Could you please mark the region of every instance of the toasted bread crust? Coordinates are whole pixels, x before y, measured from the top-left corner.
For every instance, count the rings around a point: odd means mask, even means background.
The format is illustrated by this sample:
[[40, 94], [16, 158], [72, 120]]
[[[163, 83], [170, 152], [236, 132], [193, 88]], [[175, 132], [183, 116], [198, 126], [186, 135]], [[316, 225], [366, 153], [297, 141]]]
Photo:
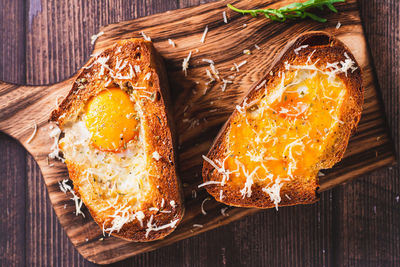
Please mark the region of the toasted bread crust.
[[[109, 57], [108, 63], [111, 68], [115, 67], [116, 53], [119, 57], [131, 62], [136, 59], [135, 64], [139, 64], [142, 69], [146, 69], [147, 73], [151, 72], [150, 85], [146, 90], [152, 93], [154, 99], [141, 101], [140, 107], [143, 111], [142, 126], [149, 137], [146, 145], [150, 151], [157, 151], [161, 158], [152, 164], [159, 174], [150, 179], [152, 189], [148, 199], [143, 202], [141, 208], [145, 216], [142, 227], [137, 219], [127, 223], [117, 232], [113, 232], [112, 235], [132, 241], [149, 241], [161, 239], [176, 229], [170, 227], [157, 231], [150, 231], [146, 237], [147, 223], [153, 215], [152, 224], [158, 226], [167, 224], [174, 220], [178, 220], [178, 224], [182, 219], [184, 212], [183, 195], [176, 169], [176, 155], [174, 151], [174, 127], [169, 99], [168, 83], [166, 73], [162, 59], [151, 43], [140, 39], [130, 39], [117, 42], [114, 46], [105, 50], [99, 55], [90, 59], [86, 65], [80, 70], [70, 92], [58, 108], [52, 112], [50, 120], [58, 123], [62, 130], [65, 122], [72, 119], [86, 104], [90, 97], [99, 93], [97, 86], [86, 86], [95, 83], [101, 68], [100, 64], [95, 64], [98, 57]], [[74, 189], [79, 195], [82, 172], [74, 163], [66, 161], [70, 177], [74, 184]], [[162, 213], [158, 211], [149, 211], [149, 208], [157, 206], [156, 204], [163, 202], [168, 203], [174, 199], [176, 207], [169, 213]], [[91, 206], [87, 206], [94, 220], [102, 227], [105, 219], [101, 212], [94, 210]], [[135, 75], [135, 83], [143, 79], [144, 73]], [[110, 227], [109, 223], [105, 223], [104, 227]]]
[[[276, 77], [278, 73], [285, 72], [285, 62], [295, 65], [303, 65], [310, 59], [311, 63], [319, 60], [318, 67], [323, 69], [326, 64], [345, 60], [345, 53], [355, 62], [355, 58], [343, 43], [327, 33], [323, 32], [309, 32], [299, 36], [289, 43], [272, 65], [272, 67], [260, 81], [253, 85], [242, 101], [241, 106], [246, 98], [248, 103], [261, 98], [264, 92], [260, 84], [265, 81], [267, 87], [273, 88], [280, 81]], [[361, 116], [363, 100], [363, 91], [360, 67], [357, 64], [357, 68], [354, 72], [340, 73], [336, 75], [343, 81], [349, 96], [342, 105], [339, 118], [343, 123], [339, 125], [335, 140], [325, 151], [323, 156], [315, 168], [316, 170], [330, 168], [342, 158], [346, 149], [350, 136], [355, 130]], [[268, 208], [276, 206], [257, 184], [253, 184], [251, 197], [242, 198], [239, 186], [210, 184], [205, 186], [207, 190], [215, 199], [228, 205], [243, 207]], [[299, 204], [309, 204], [317, 201], [318, 177], [304, 181], [298, 181], [294, 180], [282, 187], [280, 192], [281, 200], [278, 206], [287, 206]], [[228, 145], [225, 137], [232, 121], [240, 114], [236, 109], [222, 128], [213, 143], [207, 157], [213, 161], [218, 160], [222, 161], [226, 156]], [[204, 161], [202, 173], [204, 182], [222, 180], [222, 174], [217, 171], [208, 162]], [[223, 199], [219, 199], [221, 189], [223, 193]], [[295, 49], [301, 46], [305, 47], [295, 52]]]

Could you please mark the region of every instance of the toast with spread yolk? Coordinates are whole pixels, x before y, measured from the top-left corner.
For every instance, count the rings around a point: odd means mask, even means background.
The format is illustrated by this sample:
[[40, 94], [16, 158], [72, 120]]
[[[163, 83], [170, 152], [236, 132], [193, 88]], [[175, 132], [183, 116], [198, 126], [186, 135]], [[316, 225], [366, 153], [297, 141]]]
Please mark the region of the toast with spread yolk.
[[168, 84], [162, 60], [150, 41], [139, 39], [130, 39], [120, 41], [91, 59], [79, 73], [67, 97], [51, 115], [51, 120], [57, 122], [62, 132], [59, 147], [63, 154], [75, 190], [104, 234], [112, 235], [132, 241], [150, 241], [163, 238], [174, 230], [183, 217], [184, 207], [180, 182], [177, 175], [172, 124], [168, 101]]
[[361, 71], [354, 57], [344, 44], [326, 32], [310, 32], [301, 35], [287, 45], [283, 52], [263, 78], [251, 88], [241, 104], [236, 106], [235, 110], [216, 138], [209, 152], [204, 158], [203, 171], [204, 187], [217, 200], [231, 206], [265, 208], [317, 202], [318, 170], [330, 168], [342, 158], [347, 146], [350, 136], [355, 129], [361, 117], [363, 98]]

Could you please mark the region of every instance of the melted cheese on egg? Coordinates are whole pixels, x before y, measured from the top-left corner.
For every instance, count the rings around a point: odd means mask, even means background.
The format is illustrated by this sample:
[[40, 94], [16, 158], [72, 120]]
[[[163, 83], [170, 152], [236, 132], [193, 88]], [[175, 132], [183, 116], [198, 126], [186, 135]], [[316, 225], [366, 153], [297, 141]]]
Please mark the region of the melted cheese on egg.
[[285, 182], [295, 179], [307, 181], [315, 178], [318, 171], [315, 167], [323, 155], [328, 143], [332, 142], [340, 122], [338, 118], [342, 103], [346, 93], [345, 86], [339, 78], [330, 76], [324, 72], [312, 70], [297, 70], [283, 73], [279, 85], [259, 100], [239, 109], [238, 116], [234, 117], [228, 130], [227, 142], [229, 155], [224, 162], [222, 167], [232, 173], [229, 178], [229, 182], [242, 187], [241, 193], [243, 197], [250, 197], [252, 185], [257, 184], [264, 187], [263, 191], [269, 195], [276, 206], [280, 201], [279, 191]]
[[81, 178], [73, 183], [80, 187], [79, 191], [82, 201], [96, 213], [106, 218], [106, 222], [111, 223], [112, 227], [106, 230], [103, 224], [103, 230], [111, 232], [119, 229], [126, 223], [136, 218], [141, 224], [144, 217], [143, 211], [135, 212], [140, 209], [141, 202], [150, 191], [148, 160], [145, 151], [144, 131], [140, 122], [141, 113], [140, 106], [129, 98], [127, 93], [118, 88], [112, 88], [101, 91], [98, 95], [91, 98], [86, 105], [85, 109], [75, 121], [65, 123], [63, 131], [65, 136], [59, 141], [59, 145], [62, 150], [69, 169], [73, 169]]

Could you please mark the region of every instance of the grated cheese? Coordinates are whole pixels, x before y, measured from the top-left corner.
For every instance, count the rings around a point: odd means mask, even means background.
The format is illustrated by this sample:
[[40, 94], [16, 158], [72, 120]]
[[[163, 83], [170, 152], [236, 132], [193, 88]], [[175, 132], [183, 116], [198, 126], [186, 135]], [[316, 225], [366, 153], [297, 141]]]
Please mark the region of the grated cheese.
[[176, 204], [174, 200], [172, 200], [171, 199], [170, 204], [172, 208], [176, 208]]
[[53, 138], [54, 140], [52, 147], [50, 148], [51, 152], [47, 156], [51, 159], [57, 159], [61, 161], [61, 162], [65, 162], [63, 158], [59, 156], [60, 150], [58, 145], [59, 139], [61, 132], [60, 128], [56, 127], [49, 133], [50, 138]]
[[[243, 173], [246, 177], [246, 181], [243, 189], [239, 190], [242, 195], [243, 200], [246, 197], [251, 197], [252, 192], [251, 188], [254, 183], [253, 178], [253, 177], [256, 173], [256, 172], [259, 168], [259, 166], [258, 166], [249, 174], [245, 169], [244, 165], [242, 164], [240, 164], [242, 168]], [[238, 162], [239, 162], [237, 159], [235, 160]]]
[[178, 219], [173, 220], [169, 223], [164, 225], [158, 226], [156, 224], [152, 224], [153, 220], [153, 215], [151, 215], [150, 220], [147, 222], [146, 237], [147, 238], [150, 232], [153, 231], [159, 231], [168, 228], [175, 228], [177, 223], [180, 220]]
[[91, 44], [94, 45], [94, 44], [98, 38], [104, 34], [104, 32], [102, 31], [98, 33], [91, 36]]
[[148, 36], [142, 31], [139, 33], [142, 35], [143, 39], [147, 41], [151, 41], [151, 38]]
[[211, 73], [209, 69], [206, 69], [206, 74], [210, 79], [206, 84], [206, 85], [210, 84], [215, 81], [215, 80]]
[[169, 39], [168, 40], [169, 44], [173, 47], [174, 47], [175, 49], [176, 45], [173, 40]]
[[295, 54], [298, 55], [300, 50], [301, 50], [308, 47], [310, 45], [304, 45], [300, 46], [295, 49], [294, 50]]
[[208, 26], [205, 27], [205, 28], [200, 42], [203, 43], [205, 42], [206, 36], [208, 32]]
[[[226, 170], [224, 166], [226, 160], [230, 155], [229, 153], [225, 158], [222, 163], [218, 163], [222, 166], [221, 167], [217, 167], [219, 166], [213, 161], [207, 157], [203, 155], [202, 154], [203, 159], [212, 165], [217, 171], [223, 175], [223, 178], [221, 182], [220, 182], [223, 187], [225, 183], [228, 179], [229, 181], [229, 175], [233, 173], [238, 171], [239, 170], [232, 171]], [[217, 181], [212, 181], [215, 182]]]
[[224, 197], [223, 194], [223, 190], [220, 190], [220, 195], [219, 196], [221, 201]]
[[336, 29], [339, 29], [341, 26], [341, 24], [339, 20], [336, 26]]
[[206, 215], [207, 214], [205, 210], [204, 209], [204, 205], [206, 201], [210, 200], [210, 198], [208, 197], [206, 198], [202, 201], [201, 207], [201, 211], [203, 215]]
[[226, 90], [227, 84], [232, 84], [233, 82], [234, 81], [222, 79], [223, 85], [221, 85], [221, 88], [223, 92]]
[[214, 64], [210, 64], [211, 73], [214, 74], [215, 77], [220, 80], [220, 78], [218, 74], [219, 74], [219, 72], [216, 68]]
[[151, 72], [150, 72], [146, 74], [144, 78], [144, 80], [149, 80], [151, 77]]
[[259, 46], [256, 44], [254, 45], [257, 50], [261, 50], [260, 46]]
[[237, 72], [241, 71], [240, 70], [240, 66], [241, 67], [247, 63], [247, 61], [245, 60], [243, 61], [238, 64], [234, 63], [234, 66]]
[[[76, 208], [75, 214], [77, 217], [80, 213], [84, 218], [85, 216], [81, 209], [83, 203], [81, 199], [77, 196], [71, 186], [67, 184], [68, 180], [69, 179], [65, 179], [60, 182], [58, 182], [59, 184], [60, 189], [65, 195], [68, 191], [69, 192], [73, 195], [73, 198], [70, 199], [75, 201], [75, 210]], [[64, 207], [65, 209], [65, 206]]]
[[221, 208], [221, 212], [222, 216], [226, 217], [230, 215], [226, 213], [226, 210], [230, 207], [224, 207], [226, 208]]
[[226, 14], [226, 11], [224, 11], [222, 12], [223, 18], [223, 20], [226, 25], [228, 22]]
[[201, 184], [198, 185], [198, 189], [199, 188], [212, 184], [217, 184], [221, 185], [221, 182], [217, 181], [208, 181], [206, 182], [205, 182]]
[[214, 64], [214, 61], [210, 59], [203, 58], [202, 61], [210, 64]]
[[281, 181], [279, 176], [275, 181], [273, 185], [270, 187], [266, 187], [261, 190], [268, 194], [272, 202], [274, 203], [276, 210], [278, 210], [278, 205], [281, 201], [280, 192], [281, 186], [282, 188], [283, 183], [280, 183]]
[[193, 227], [202, 228], [203, 228], [203, 225], [199, 224], [193, 224]]
[[183, 61], [182, 66], [182, 70], [184, 71], [185, 75], [186, 77], [187, 75], [187, 70], [189, 67], [189, 63], [192, 53], [192, 51], [190, 51], [188, 55]]
[[33, 132], [29, 138], [28, 137], [27, 144], [28, 144], [33, 140], [36, 135], [37, 131], [37, 125], [35, 121], [33, 127], [34, 128]]

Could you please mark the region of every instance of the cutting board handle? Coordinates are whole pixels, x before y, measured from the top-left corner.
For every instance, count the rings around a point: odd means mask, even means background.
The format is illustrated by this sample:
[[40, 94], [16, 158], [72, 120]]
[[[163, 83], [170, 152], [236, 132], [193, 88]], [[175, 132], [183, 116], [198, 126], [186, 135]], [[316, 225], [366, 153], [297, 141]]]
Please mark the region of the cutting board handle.
[[37, 86], [16, 85], [0, 81], [0, 131], [1, 131], [13, 137], [19, 141], [25, 146], [26, 141], [32, 133], [35, 124], [38, 127], [48, 123], [49, 115], [51, 111], [51, 107], [55, 108], [57, 99], [62, 99], [68, 91], [74, 78], [73, 76], [71, 78], [62, 82], [53, 85]]

